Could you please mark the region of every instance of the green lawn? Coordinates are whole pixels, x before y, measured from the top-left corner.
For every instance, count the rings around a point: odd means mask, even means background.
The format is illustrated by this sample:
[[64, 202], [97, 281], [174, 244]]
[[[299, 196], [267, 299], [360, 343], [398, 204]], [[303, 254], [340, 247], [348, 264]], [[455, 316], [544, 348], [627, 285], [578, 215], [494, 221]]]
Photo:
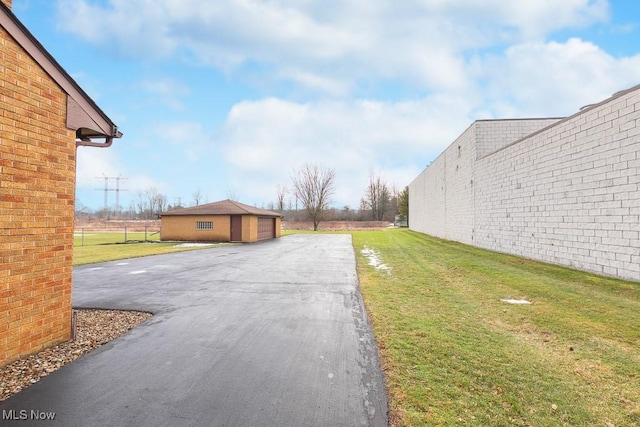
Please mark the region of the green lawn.
[[144, 232], [126, 232], [122, 231], [112, 232], [82, 231], [78, 231], [74, 233], [74, 247], [85, 246], [90, 246], [113, 243], [123, 243], [127, 241], [141, 241], [148, 240], [158, 242], [160, 235], [156, 232], [149, 232], [145, 234]]
[[144, 242], [145, 238], [145, 232], [130, 232], [126, 234], [126, 239], [129, 243], [125, 243], [125, 232], [85, 232], [83, 237], [82, 233], [74, 234], [74, 266], [144, 256], [198, 249], [202, 249], [202, 246], [190, 247], [171, 242], [158, 242], [159, 237], [158, 234], [152, 235], [148, 232], [146, 238], [152, 242]]
[[[433, 238], [407, 230], [352, 231], [361, 289], [377, 340], [385, 373], [393, 425], [434, 426], [629, 426], [640, 425], [640, 284], [616, 280], [491, 252]], [[183, 250], [172, 243], [95, 244], [85, 235], [85, 247], [76, 238], [74, 265]], [[372, 250], [389, 269], [377, 268], [369, 263]], [[530, 300], [532, 305], [511, 305], [500, 300], [509, 298]], [[112, 241], [123, 241], [123, 235], [119, 233]], [[97, 237], [94, 243], [104, 242], [105, 236]]]
[[[640, 284], [616, 280], [491, 252], [433, 238], [406, 229], [352, 233], [358, 261], [358, 271], [361, 289], [380, 349], [387, 382], [393, 423], [397, 425], [554, 426], [640, 426]], [[362, 252], [365, 247], [378, 253], [379, 259], [392, 270], [376, 269]], [[511, 305], [500, 300], [509, 298], [530, 300], [532, 305]]]

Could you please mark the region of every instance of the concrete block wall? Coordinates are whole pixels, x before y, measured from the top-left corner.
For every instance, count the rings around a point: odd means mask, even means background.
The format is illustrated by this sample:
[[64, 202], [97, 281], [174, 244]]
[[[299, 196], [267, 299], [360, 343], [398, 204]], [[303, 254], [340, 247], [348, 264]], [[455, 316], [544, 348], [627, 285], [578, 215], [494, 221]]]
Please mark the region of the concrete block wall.
[[447, 238], [446, 224], [445, 179], [445, 156], [441, 155], [436, 159], [409, 185], [409, 228], [442, 238]]
[[446, 239], [456, 240], [471, 244], [473, 227], [473, 166], [475, 159], [475, 148], [474, 144], [475, 122], [457, 139], [420, 175], [409, 185], [409, 224], [410, 228], [432, 235]]
[[[428, 234], [485, 248], [602, 274], [640, 281], [640, 86], [636, 86], [565, 119], [477, 121], [468, 129], [437, 159], [409, 185], [410, 228]], [[459, 145], [464, 151], [467, 146], [476, 147], [469, 174], [467, 159], [455, 157]], [[470, 177], [473, 183], [471, 193], [467, 187]], [[534, 132], [523, 138], [523, 133]], [[512, 137], [522, 138], [511, 142]]]
[[473, 243], [473, 219], [474, 205], [473, 194], [474, 164], [476, 157], [474, 140], [475, 140], [476, 125], [475, 123], [458, 138], [445, 152], [446, 163], [445, 174], [446, 210], [446, 222], [447, 238], [469, 244]]
[[476, 166], [475, 218], [477, 246], [603, 274], [640, 281], [640, 87], [636, 87], [562, 121], [551, 127], [479, 160]]
[[542, 119], [515, 119], [493, 120], [479, 120], [475, 122], [476, 126], [476, 148], [477, 158], [481, 158], [546, 127], [556, 123], [563, 118], [544, 118]]
[[547, 119], [483, 120], [475, 122], [461, 135], [421, 174], [410, 185], [409, 210], [410, 228], [438, 237], [473, 244], [475, 237], [475, 173], [477, 158], [515, 142], [524, 136], [555, 123], [560, 119]]
[[75, 133], [66, 128], [66, 95], [15, 42], [0, 26], [0, 366], [20, 357], [70, 338], [75, 174]]

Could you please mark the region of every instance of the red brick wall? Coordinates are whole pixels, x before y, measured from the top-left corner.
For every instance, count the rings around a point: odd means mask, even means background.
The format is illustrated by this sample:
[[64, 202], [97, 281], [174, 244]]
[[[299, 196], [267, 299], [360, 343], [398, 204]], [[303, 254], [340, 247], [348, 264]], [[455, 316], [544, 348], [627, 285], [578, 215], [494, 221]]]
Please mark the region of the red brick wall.
[[20, 357], [70, 338], [75, 174], [75, 134], [65, 127], [66, 107], [66, 95], [16, 43], [0, 26], [0, 366]]

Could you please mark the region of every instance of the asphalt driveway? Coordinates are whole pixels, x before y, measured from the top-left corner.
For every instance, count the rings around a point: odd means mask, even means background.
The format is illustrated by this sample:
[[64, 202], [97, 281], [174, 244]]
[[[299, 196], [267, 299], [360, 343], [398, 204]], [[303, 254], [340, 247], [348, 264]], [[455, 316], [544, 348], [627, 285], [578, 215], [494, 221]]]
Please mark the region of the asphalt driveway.
[[359, 293], [351, 235], [291, 235], [279, 239], [250, 245], [231, 246], [99, 264], [74, 269], [74, 307], [133, 309], [154, 312], [150, 321], [54, 373], [0, 404], [0, 410], [56, 412], [54, 421], [15, 421], [15, 425], [108, 426], [387, 426], [387, 401], [375, 345]]

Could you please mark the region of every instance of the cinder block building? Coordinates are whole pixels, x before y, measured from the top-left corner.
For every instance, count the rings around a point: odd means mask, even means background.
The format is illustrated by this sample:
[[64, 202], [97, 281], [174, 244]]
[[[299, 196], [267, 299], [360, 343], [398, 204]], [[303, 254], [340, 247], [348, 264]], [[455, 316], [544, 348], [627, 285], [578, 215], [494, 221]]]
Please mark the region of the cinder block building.
[[247, 243], [281, 237], [281, 214], [276, 212], [258, 208], [230, 200], [224, 200], [187, 208], [174, 209], [161, 215], [161, 240], [184, 241], [243, 242]]
[[11, 11], [12, 0], [3, 0], [0, 4], [0, 366], [41, 349], [69, 339], [71, 332], [72, 310], [71, 303], [76, 151], [78, 145], [105, 147], [122, 135], [113, 123], [21, 23]]
[[561, 118], [476, 121], [409, 185], [409, 228], [431, 235], [488, 249], [625, 279], [640, 280], [640, 86], [635, 86], [599, 103], [585, 107], [570, 117]]

